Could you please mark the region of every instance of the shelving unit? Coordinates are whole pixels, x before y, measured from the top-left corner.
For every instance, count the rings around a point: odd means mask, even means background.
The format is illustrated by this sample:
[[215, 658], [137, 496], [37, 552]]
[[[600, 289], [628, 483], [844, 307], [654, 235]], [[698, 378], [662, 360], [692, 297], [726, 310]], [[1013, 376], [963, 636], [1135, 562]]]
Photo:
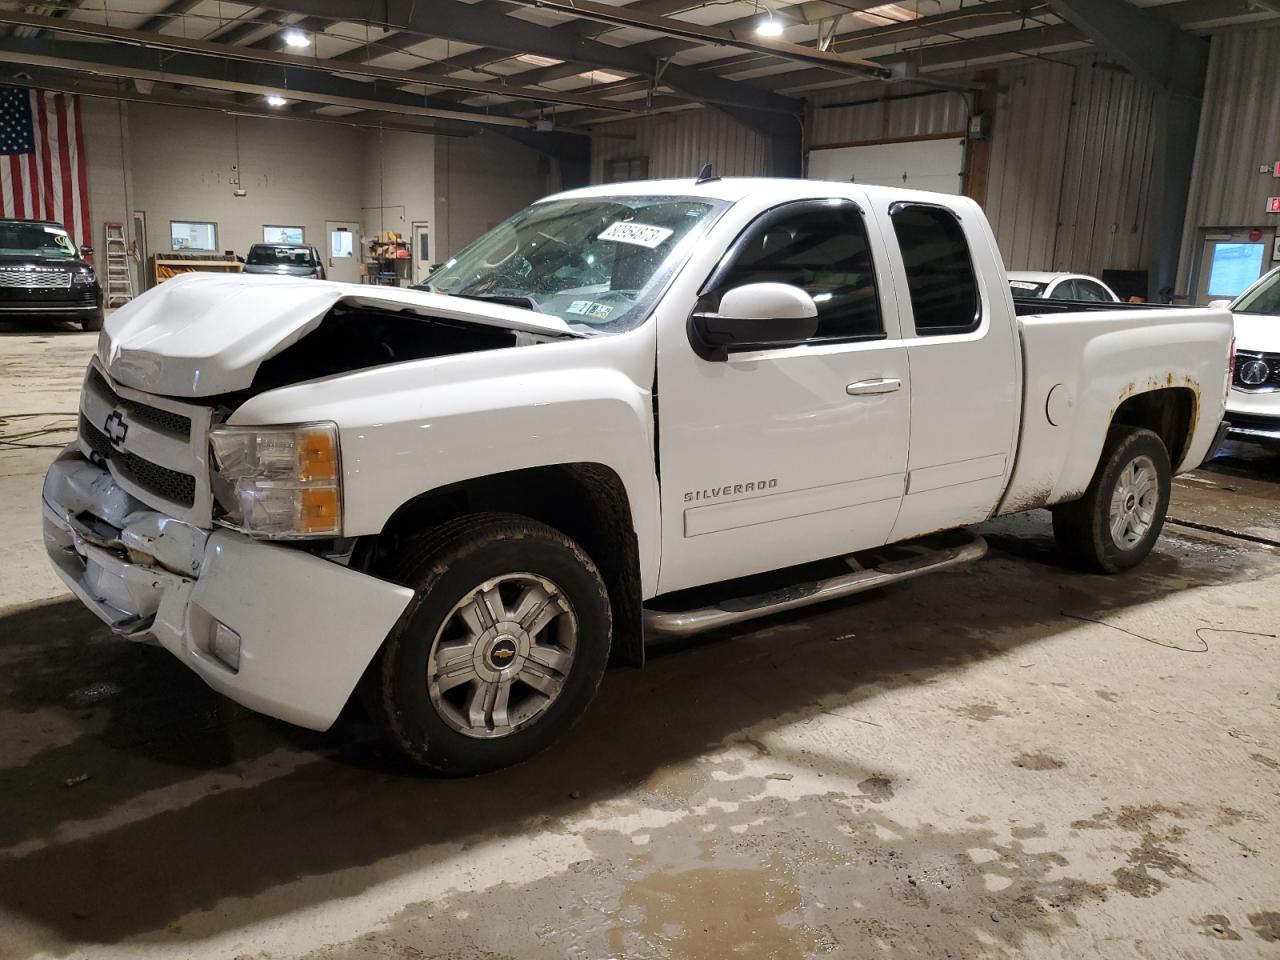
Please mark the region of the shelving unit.
[[242, 264], [232, 257], [211, 255], [199, 258], [191, 258], [169, 255], [153, 255], [150, 259], [152, 283], [158, 284], [179, 274], [194, 272], [237, 273], [242, 272]]

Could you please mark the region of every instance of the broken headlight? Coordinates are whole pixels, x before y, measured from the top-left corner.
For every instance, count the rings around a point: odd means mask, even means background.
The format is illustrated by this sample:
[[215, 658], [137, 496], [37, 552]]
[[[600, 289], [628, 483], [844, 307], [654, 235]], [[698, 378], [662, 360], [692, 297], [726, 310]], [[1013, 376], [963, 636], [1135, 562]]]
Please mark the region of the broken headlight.
[[338, 428], [334, 423], [311, 423], [288, 427], [221, 427], [210, 431], [212, 459], [212, 490], [221, 513], [217, 521], [254, 536], [268, 538], [331, 537], [341, 533], [341, 481]]

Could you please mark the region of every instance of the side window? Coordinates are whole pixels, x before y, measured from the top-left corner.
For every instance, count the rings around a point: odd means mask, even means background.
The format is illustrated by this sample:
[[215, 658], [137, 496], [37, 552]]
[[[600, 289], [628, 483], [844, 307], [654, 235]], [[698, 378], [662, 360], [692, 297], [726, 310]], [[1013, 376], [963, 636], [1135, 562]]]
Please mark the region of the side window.
[[1066, 300], [1076, 300], [1081, 299], [1075, 281], [1070, 279], [1059, 281], [1052, 292], [1051, 299]]
[[1092, 281], [1077, 279], [1075, 282], [1077, 295], [1077, 299], [1085, 301], [1098, 302], [1108, 302], [1112, 299], [1105, 292], [1102, 287]]
[[813, 299], [818, 312], [819, 325], [813, 341], [864, 339], [884, 336], [872, 259], [861, 213], [853, 202], [803, 202], [778, 207], [758, 219], [735, 241], [727, 261], [714, 273], [699, 309], [715, 309], [720, 295], [732, 288], [751, 283], [774, 282], [790, 284], [804, 289]]
[[976, 279], [963, 229], [953, 213], [941, 207], [914, 203], [899, 203], [892, 206], [890, 212], [905, 268], [917, 336], [953, 334], [976, 329], [980, 320], [980, 301]]

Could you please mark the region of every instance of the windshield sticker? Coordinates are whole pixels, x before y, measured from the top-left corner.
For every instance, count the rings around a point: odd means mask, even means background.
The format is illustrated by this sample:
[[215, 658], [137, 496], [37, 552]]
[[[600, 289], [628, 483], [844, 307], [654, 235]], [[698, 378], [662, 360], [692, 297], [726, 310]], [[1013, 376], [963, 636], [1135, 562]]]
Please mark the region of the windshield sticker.
[[1040, 284], [1024, 281], [1011, 280], [1010, 285], [1012, 288], [1024, 290], [1036, 290]]
[[67, 230], [56, 227], [45, 226], [43, 228], [45, 232], [57, 236], [68, 236]]
[[599, 234], [597, 239], [625, 243], [653, 249], [660, 245], [674, 233], [672, 229], [632, 222], [616, 222]]
[[612, 314], [614, 306], [587, 300], [578, 300], [572, 302], [567, 309], [567, 313], [589, 317], [593, 319], [602, 320], [606, 319]]

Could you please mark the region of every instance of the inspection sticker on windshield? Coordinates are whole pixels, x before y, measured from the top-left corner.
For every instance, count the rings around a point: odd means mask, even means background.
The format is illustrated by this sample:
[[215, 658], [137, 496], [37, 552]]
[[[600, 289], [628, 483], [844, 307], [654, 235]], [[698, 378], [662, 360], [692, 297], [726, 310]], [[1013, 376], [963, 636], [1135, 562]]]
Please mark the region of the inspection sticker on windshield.
[[613, 306], [588, 300], [577, 300], [572, 302], [567, 309], [568, 313], [587, 316], [597, 319], [606, 319], [613, 311]]
[[1036, 290], [1040, 284], [1024, 281], [1018, 281], [1010, 281], [1010, 285], [1012, 288], [1026, 290]]
[[672, 229], [632, 222], [615, 222], [600, 234], [597, 239], [625, 243], [652, 249], [657, 247], [673, 234]]

